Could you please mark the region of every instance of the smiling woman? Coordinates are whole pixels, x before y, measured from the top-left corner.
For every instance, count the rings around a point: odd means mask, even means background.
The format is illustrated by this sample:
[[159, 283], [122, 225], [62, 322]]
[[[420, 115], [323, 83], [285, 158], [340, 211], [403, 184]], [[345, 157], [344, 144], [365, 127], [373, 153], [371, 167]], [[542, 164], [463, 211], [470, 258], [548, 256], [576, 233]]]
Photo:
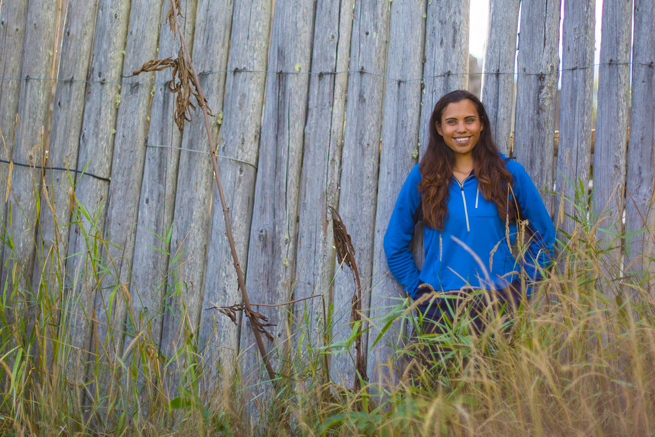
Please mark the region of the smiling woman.
[[[418, 310], [431, 324], [423, 327], [424, 332], [439, 333], [455, 316], [452, 297], [466, 298], [479, 292], [495, 291], [500, 302], [508, 310], [516, 309], [523, 299], [530, 297], [533, 283], [541, 278], [538, 273], [550, 265], [555, 235], [553, 223], [534, 184], [522, 166], [499, 153], [489, 129], [485, 129], [487, 114], [479, 99], [467, 91], [459, 90], [445, 95], [437, 102], [430, 120], [430, 140], [425, 156], [411, 171], [400, 192], [385, 235], [384, 246], [389, 268], [411, 298], [418, 299], [427, 294], [432, 294], [418, 305]], [[517, 260], [511, 251], [516, 235], [516, 222], [520, 215], [533, 233], [526, 256]], [[421, 215], [425, 224], [424, 241], [425, 259], [422, 270], [417, 269], [410, 248], [414, 226]], [[474, 329], [481, 330], [485, 325], [478, 316], [474, 323]], [[524, 291], [521, 282], [528, 284]], [[526, 272], [522, 279], [518, 272]]]

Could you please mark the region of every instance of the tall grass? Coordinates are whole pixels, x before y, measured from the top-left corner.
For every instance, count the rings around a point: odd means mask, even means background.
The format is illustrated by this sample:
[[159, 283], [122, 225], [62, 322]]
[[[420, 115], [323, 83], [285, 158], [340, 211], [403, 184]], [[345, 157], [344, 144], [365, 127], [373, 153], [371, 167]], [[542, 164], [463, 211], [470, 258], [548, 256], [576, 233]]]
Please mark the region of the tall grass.
[[[199, 349], [186, 309], [181, 304], [177, 320], [182, 321], [175, 350], [165, 357], [151, 328], [157, 315], [136, 310], [125, 287], [116, 286], [102, 310], [112, 315], [112, 306], [126, 304], [128, 322], [109, 326], [107, 339], [92, 338], [90, 344], [78, 343], [75, 331], [85, 324], [94, 328], [98, 321], [80, 296], [96, 292], [105, 277], [116, 275], [106, 251], [107, 242], [95, 224], [97, 216], [74, 203], [71, 228], [82, 231], [88, 249], [75, 273], [68, 271], [65, 254], [35, 243], [41, 265], [46, 266], [39, 282], [26, 287], [16, 278], [33, 276], [10, 259], [5, 261], [9, 277], [3, 287], [0, 316], [0, 433], [7, 435], [226, 435], [422, 435], [427, 436], [520, 435], [549, 436], [654, 435], [655, 429], [655, 301], [649, 287], [650, 276], [644, 272], [623, 272], [615, 254], [626, 236], [598, 239], [601, 222], [591, 217], [584, 201], [579, 204], [572, 234], [562, 236], [555, 268], [546, 273], [530, 302], [523, 302], [510, 327], [508, 320], [493, 312], [484, 331], [476, 333], [467, 314], [458, 314], [444, 335], [419, 335], [417, 342], [442, 347], [444, 354], [410, 373], [406, 364], [412, 362], [412, 348], [396, 349], [388, 365], [399, 373], [397, 384], [364, 384], [357, 392], [326, 380], [325, 357], [333, 348], [304, 342], [302, 333], [314, 332], [308, 317], [298, 318], [295, 344], [301, 348], [290, 355], [278, 391], [256, 400], [249, 399], [253, 382], [241, 380], [240, 363], [222, 363], [236, 368], [228, 381], [210, 381], [207, 360]], [[369, 321], [381, 326], [393, 321], [421, 330], [421, 321], [416, 319], [404, 299], [381, 320]], [[171, 270], [168, 283], [162, 284], [171, 298], [184, 300], [185, 286]], [[108, 354], [117, 339], [124, 339], [123, 352]], [[10, 233], [5, 232], [4, 245], [13, 247]], [[328, 310], [328, 327], [334, 315]]]

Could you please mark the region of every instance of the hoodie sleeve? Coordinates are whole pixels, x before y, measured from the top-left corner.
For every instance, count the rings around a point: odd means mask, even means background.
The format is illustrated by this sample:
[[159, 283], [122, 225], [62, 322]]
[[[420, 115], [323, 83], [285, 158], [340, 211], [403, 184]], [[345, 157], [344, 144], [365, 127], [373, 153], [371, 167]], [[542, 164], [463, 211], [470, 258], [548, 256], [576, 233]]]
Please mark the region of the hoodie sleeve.
[[528, 221], [528, 225], [532, 232], [531, 239], [523, 263], [526, 274], [526, 281], [528, 286], [527, 295], [530, 296], [533, 284], [541, 278], [540, 269], [546, 269], [551, 266], [553, 258], [556, 231], [551, 218], [541, 198], [540, 193], [522, 165], [515, 161], [509, 161], [508, 168], [515, 178], [513, 190], [520, 206], [523, 219]]
[[389, 269], [396, 279], [404, 288], [405, 292], [414, 298], [419, 284], [419, 272], [410, 249], [410, 244], [415, 223], [413, 217], [418, 207], [420, 200], [418, 185], [422, 177], [417, 164], [411, 171], [403, 185], [395, 205], [384, 239], [384, 248]]

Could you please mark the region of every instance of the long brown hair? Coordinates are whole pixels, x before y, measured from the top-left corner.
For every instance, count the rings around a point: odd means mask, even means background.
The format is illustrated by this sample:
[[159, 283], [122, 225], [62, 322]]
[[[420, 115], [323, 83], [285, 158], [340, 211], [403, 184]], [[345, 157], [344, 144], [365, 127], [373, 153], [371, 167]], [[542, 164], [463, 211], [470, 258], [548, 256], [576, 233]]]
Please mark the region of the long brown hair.
[[474, 173], [478, 181], [479, 188], [485, 200], [494, 202], [501, 218], [505, 220], [512, 220], [516, 215], [514, 205], [508, 201], [508, 190], [512, 183], [512, 177], [499, 153], [488, 124], [488, 118], [482, 102], [474, 95], [464, 90], [457, 90], [444, 95], [436, 104], [430, 119], [428, 148], [420, 163], [420, 170], [422, 178], [418, 188], [422, 196], [423, 219], [426, 225], [440, 230], [444, 230], [444, 223], [448, 213], [447, 201], [449, 196], [449, 186], [455, 161], [454, 153], [446, 144], [442, 136], [437, 132], [436, 123], [441, 126], [443, 112], [448, 105], [467, 99], [473, 103], [483, 126], [478, 143], [473, 149]]

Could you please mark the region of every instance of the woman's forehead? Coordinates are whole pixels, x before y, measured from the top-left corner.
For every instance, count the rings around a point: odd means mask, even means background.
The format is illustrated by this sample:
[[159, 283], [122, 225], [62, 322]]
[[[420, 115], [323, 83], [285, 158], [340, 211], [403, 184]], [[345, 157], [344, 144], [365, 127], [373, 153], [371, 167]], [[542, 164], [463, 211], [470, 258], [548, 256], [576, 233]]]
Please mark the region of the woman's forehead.
[[442, 119], [453, 118], [460, 118], [472, 116], [478, 116], [477, 108], [472, 101], [468, 99], [465, 99], [458, 102], [454, 102], [449, 104], [445, 107], [442, 115]]

